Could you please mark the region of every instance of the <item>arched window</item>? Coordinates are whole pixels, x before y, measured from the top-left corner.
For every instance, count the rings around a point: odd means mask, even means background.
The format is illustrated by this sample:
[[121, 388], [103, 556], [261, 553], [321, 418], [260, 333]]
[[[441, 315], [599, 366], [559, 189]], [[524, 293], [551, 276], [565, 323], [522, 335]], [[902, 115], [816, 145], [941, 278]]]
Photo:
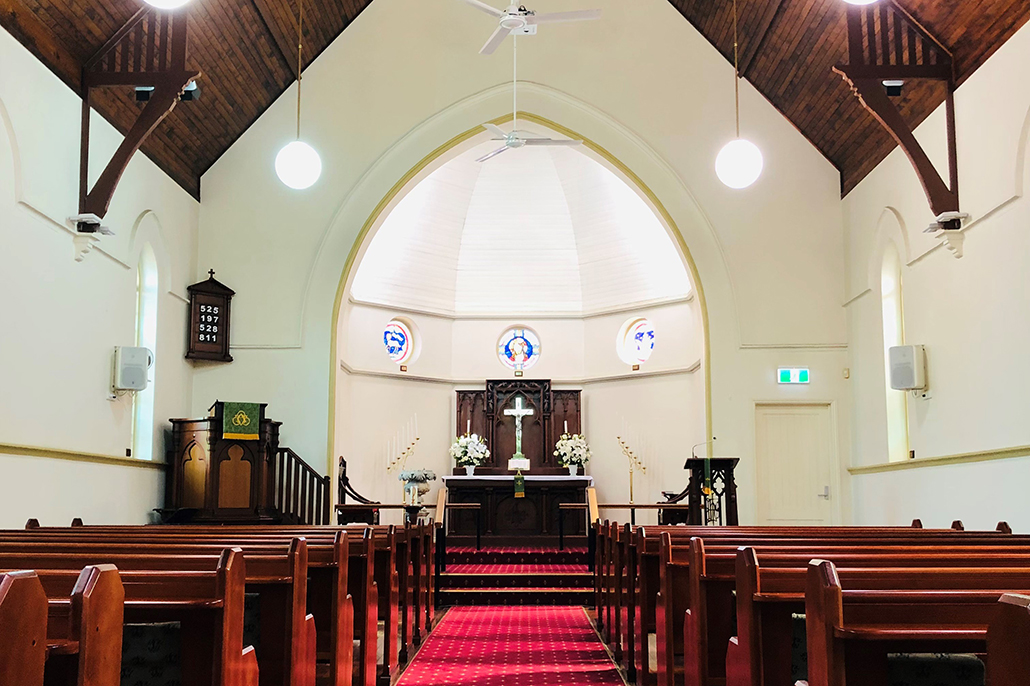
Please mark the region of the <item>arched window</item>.
[[158, 272], [156, 260], [151, 246], [147, 243], [141, 252], [137, 273], [137, 297], [135, 345], [149, 349], [155, 362], [148, 370], [148, 384], [146, 389], [135, 394], [133, 404], [133, 437], [132, 454], [138, 459], [153, 460], [155, 427], [154, 422], [154, 405], [155, 391], [154, 387], [156, 359], [158, 287]]
[[892, 462], [909, 459], [908, 413], [906, 392], [892, 389], [890, 381], [889, 347], [904, 345], [904, 329], [902, 283], [902, 266], [899, 253], [894, 243], [889, 243], [885, 251], [882, 265], [881, 284], [886, 400], [888, 459]]

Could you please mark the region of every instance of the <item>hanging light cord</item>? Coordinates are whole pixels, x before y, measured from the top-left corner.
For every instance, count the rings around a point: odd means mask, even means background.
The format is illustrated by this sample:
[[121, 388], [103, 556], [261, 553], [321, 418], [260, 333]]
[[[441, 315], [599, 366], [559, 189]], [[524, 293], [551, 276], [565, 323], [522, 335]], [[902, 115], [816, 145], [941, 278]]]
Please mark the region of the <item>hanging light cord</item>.
[[513, 132], [517, 130], [517, 34], [513, 33], [512, 35], [513, 41]]
[[298, 56], [297, 79], [298, 84], [297, 95], [297, 140], [300, 140], [301, 128], [301, 91], [302, 69], [302, 35], [303, 13], [303, 0], [298, 0]]
[[734, 66], [735, 105], [736, 138], [740, 139], [740, 118], [739, 95], [739, 69], [738, 46], [738, 27], [737, 0], [733, 0], [733, 25], [734, 29], [733, 34]]

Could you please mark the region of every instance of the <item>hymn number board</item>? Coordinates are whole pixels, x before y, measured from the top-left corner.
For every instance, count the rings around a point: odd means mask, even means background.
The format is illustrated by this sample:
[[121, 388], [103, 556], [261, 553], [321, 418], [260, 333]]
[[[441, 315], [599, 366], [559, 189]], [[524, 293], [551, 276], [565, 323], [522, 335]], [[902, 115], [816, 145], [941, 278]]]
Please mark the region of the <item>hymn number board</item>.
[[214, 273], [212, 269], [207, 280], [188, 287], [190, 306], [188, 343], [186, 357], [190, 359], [231, 362], [232, 358], [229, 351], [230, 305], [234, 292], [214, 278]]

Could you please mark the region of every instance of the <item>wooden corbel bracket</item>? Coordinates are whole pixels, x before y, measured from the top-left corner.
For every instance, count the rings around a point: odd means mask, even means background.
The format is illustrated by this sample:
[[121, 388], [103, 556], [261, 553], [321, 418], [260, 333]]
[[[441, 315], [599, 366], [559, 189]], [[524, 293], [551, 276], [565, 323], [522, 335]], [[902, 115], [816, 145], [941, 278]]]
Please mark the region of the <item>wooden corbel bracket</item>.
[[[175, 106], [189, 83], [199, 78], [201, 73], [186, 68], [187, 16], [183, 10], [169, 16], [146, 6], [138, 12], [84, 65], [81, 79], [82, 111], [80, 158], [80, 216], [92, 216], [102, 220], [108, 210], [117, 185], [133, 155]], [[147, 90], [150, 98], [92, 188], [88, 188], [90, 98], [93, 88], [128, 87]], [[96, 221], [79, 221], [78, 231], [95, 231]]]
[[[959, 231], [964, 216], [959, 209], [957, 154], [954, 103], [955, 77], [951, 53], [894, 0], [881, 0], [876, 5], [848, 6], [847, 12], [849, 64], [834, 66], [834, 71], [842, 76], [863, 105], [891, 135], [910, 160], [922, 185], [937, 223], [936, 230]], [[913, 79], [930, 79], [944, 82], [947, 88], [946, 106], [949, 183], [945, 183], [898, 109], [887, 95], [884, 81], [904, 81]]]

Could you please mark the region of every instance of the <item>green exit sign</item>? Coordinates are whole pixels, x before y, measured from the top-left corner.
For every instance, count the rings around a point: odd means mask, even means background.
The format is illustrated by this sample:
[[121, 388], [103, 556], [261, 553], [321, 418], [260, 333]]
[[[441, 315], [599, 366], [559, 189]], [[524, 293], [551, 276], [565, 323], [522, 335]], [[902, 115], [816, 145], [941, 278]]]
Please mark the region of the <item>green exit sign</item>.
[[778, 384], [808, 384], [810, 380], [809, 368], [778, 368]]

